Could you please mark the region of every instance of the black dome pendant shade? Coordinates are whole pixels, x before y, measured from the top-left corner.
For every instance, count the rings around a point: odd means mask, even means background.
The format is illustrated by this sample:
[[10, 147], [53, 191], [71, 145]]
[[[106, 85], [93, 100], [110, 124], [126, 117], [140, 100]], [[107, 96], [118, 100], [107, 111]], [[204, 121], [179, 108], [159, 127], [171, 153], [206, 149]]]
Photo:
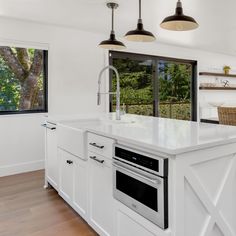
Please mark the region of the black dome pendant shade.
[[150, 32], [145, 30], [144, 29], [141, 17], [141, 0], [139, 0], [139, 17], [137, 27], [135, 30], [132, 30], [126, 33], [125, 38], [126, 39], [130, 41], [139, 42], [151, 42], [156, 40], [155, 36]]
[[180, 0], [178, 0], [176, 8], [175, 14], [167, 17], [164, 19], [160, 25], [163, 29], [174, 31], [187, 31], [192, 30], [198, 28], [199, 25], [198, 24], [195, 20], [195, 19], [189, 16], [184, 15], [183, 12], [182, 4]]
[[99, 45], [99, 47], [106, 49], [107, 49], [114, 50], [112, 49], [121, 50], [126, 48], [126, 47], [122, 42], [117, 40], [115, 36], [114, 25], [114, 8], [115, 10], [118, 6], [118, 4], [117, 3], [109, 2], [111, 3], [107, 3], [107, 7], [112, 9], [112, 27], [110, 35], [110, 38], [107, 40], [102, 41]]

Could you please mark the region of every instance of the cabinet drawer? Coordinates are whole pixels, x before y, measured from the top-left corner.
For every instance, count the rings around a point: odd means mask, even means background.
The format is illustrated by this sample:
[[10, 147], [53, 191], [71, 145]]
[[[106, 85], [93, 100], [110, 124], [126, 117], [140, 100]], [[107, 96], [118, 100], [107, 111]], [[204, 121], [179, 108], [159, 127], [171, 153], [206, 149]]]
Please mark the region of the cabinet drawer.
[[97, 165], [104, 166], [111, 168], [112, 166], [112, 161], [111, 159], [97, 154], [93, 152], [89, 151], [88, 154], [88, 159], [90, 159], [90, 162], [93, 162], [97, 164]]
[[[140, 224], [133, 219], [133, 217], [129, 217], [129, 216], [120, 211], [118, 211], [117, 214], [117, 222], [116, 220], [117, 226], [116, 224], [117, 230], [117, 236], [128, 236], [132, 235], [139, 236], [157, 236], [157, 234], [155, 234], [149, 231], [148, 228]], [[165, 234], [160, 234], [163, 235]]]
[[98, 154], [106, 157], [110, 159], [112, 159], [113, 151], [113, 144], [116, 142], [112, 139], [108, 138], [98, 135], [90, 133], [88, 133], [88, 150]]

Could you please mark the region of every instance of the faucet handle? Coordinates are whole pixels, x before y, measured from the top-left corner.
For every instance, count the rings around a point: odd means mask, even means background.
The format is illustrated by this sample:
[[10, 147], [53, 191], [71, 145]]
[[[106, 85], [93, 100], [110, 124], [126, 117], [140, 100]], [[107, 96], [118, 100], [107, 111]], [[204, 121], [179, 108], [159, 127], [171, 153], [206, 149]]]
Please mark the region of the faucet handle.
[[125, 115], [126, 114], [125, 103], [123, 103], [121, 113], [121, 115]]
[[99, 91], [97, 94], [97, 105], [100, 105], [101, 103], [101, 95]]
[[103, 95], [110, 94], [108, 95], [116, 94], [116, 92], [101, 92], [98, 94]]

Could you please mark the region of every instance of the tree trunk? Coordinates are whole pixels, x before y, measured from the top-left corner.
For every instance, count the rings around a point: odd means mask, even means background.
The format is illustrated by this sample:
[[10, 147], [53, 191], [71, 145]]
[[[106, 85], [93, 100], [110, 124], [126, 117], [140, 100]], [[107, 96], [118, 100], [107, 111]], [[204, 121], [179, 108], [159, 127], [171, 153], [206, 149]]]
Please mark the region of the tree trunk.
[[34, 93], [37, 89], [38, 84], [38, 80], [42, 71], [43, 65], [43, 54], [42, 50], [35, 50], [34, 54], [34, 58], [28, 75], [25, 79], [25, 80], [22, 86], [21, 96], [20, 100], [20, 104], [19, 109], [22, 110], [29, 110], [33, 108], [34, 108]]
[[27, 49], [21, 48], [16, 48], [16, 53], [9, 47], [0, 47], [0, 56], [2, 56], [4, 60], [12, 71], [17, 79], [18, 79], [21, 85], [21, 90], [19, 106], [19, 110], [29, 110], [34, 108], [34, 94], [38, 89], [38, 80], [42, 71], [43, 65], [43, 51], [35, 49], [34, 53], [34, 57], [31, 63]]
[[31, 74], [24, 80], [26, 81], [22, 84], [21, 93], [20, 99], [19, 110], [30, 110], [32, 107], [32, 103], [35, 87], [37, 86], [37, 82], [38, 76], [36, 75]]

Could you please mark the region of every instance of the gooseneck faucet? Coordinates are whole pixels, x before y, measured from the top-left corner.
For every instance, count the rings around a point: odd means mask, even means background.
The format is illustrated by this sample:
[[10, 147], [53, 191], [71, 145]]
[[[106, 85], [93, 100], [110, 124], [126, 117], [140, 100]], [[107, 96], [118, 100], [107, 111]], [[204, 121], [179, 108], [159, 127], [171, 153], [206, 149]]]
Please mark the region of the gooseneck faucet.
[[[109, 65], [105, 67], [100, 71], [98, 81], [98, 86], [97, 101], [97, 105], [100, 105], [101, 101], [101, 94], [116, 94], [116, 120], [120, 120], [121, 119], [120, 114], [120, 79], [119, 74], [117, 70], [114, 66]], [[117, 83], [117, 87], [116, 92], [101, 93], [100, 88], [101, 90], [101, 82], [102, 76], [105, 70], [108, 70], [106, 69], [113, 70], [115, 72]]]

